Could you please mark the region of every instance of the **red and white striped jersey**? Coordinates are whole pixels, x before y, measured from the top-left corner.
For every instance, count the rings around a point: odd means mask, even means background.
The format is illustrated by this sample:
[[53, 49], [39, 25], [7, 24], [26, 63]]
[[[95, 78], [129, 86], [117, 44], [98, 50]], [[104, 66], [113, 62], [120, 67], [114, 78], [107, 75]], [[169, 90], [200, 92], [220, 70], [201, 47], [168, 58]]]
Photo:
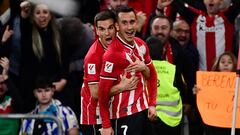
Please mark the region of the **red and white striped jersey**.
[[213, 66], [214, 59], [222, 54], [223, 52], [228, 51], [232, 51], [232, 46], [233, 42], [232, 41], [233, 39], [234, 25], [227, 20], [223, 13], [213, 16], [209, 16], [204, 13], [200, 12], [199, 16], [195, 18], [197, 19], [192, 23], [191, 27], [192, 33], [192, 39], [198, 50], [200, 58], [199, 65], [199, 69], [202, 70], [211, 70], [212, 64]]
[[[144, 41], [138, 38], [134, 39], [135, 43], [132, 45], [125, 43], [117, 34], [117, 38], [114, 39], [108, 49], [105, 53], [103, 59], [103, 64], [100, 76], [99, 93], [99, 98], [100, 112], [103, 122], [101, 127], [110, 127], [110, 119], [114, 119], [123, 117], [131, 115], [135, 113], [140, 112], [148, 108], [148, 96], [146, 91], [145, 80], [144, 75], [140, 72], [133, 72], [127, 73], [127, 79], [134, 75], [138, 77], [139, 81], [136, 89], [131, 91], [126, 91], [118, 94], [112, 97], [109, 97], [108, 94], [112, 86], [119, 83], [124, 72], [124, 70], [129, 64], [134, 62], [138, 58], [143, 61], [147, 64], [145, 65], [152, 64], [151, 57], [150, 59], [149, 51]], [[107, 109], [110, 108], [110, 112], [109, 109]]]
[[86, 125], [101, 124], [101, 120], [100, 116], [99, 111], [98, 101], [94, 99], [93, 98], [90, 93], [89, 85], [99, 83], [99, 77], [101, 69], [102, 63], [102, 57], [106, 49], [101, 43], [99, 40], [96, 40], [90, 48], [84, 60], [84, 83], [81, 90], [81, 107], [80, 120], [80, 124]]
[[185, 4], [180, 0], [174, 0], [172, 4], [177, 11], [191, 26], [192, 41], [198, 50], [199, 54], [199, 69], [202, 70], [210, 70], [216, 57], [219, 57], [219, 55], [226, 51], [232, 51], [233, 42], [234, 26], [234, 21], [237, 15], [239, 14], [240, 10], [239, 5], [240, 7], [240, 1], [238, 0], [232, 0], [232, 4], [226, 10], [222, 10], [222, 11], [214, 15], [210, 16], [205, 12], [194, 8], [187, 4]]

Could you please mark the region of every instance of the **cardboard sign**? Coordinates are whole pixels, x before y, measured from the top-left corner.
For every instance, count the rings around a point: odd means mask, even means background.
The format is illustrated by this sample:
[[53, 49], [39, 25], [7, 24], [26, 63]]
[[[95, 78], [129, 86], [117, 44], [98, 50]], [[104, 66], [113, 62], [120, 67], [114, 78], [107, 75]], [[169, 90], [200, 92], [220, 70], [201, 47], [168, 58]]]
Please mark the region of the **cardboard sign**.
[[[233, 72], [212, 72], [198, 71], [197, 74], [197, 85], [200, 89], [198, 93], [197, 94], [197, 105], [202, 118], [205, 124], [220, 127], [231, 128], [232, 126], [232, 118], [234, 102], [234, 98], [236, 83], [237, 74]], [[236, 128], [240, 128], [240, 96], [238, 93], [238, 107], [237, 111]]]

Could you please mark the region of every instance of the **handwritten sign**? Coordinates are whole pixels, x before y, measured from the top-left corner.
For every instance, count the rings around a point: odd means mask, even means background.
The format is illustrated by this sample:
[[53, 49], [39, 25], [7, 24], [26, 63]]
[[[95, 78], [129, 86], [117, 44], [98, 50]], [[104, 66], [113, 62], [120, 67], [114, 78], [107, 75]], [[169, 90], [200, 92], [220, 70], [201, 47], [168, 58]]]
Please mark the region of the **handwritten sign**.
[[[197, 95], [197, 105], [202, 118], [205, 124], [220, 127], [231, 128], [232, 126], [232, 116], [234, 103], [234, 99], [236, 80], [236, 73], [226, 72], [212, 72], [198, 71], [197, 74], [197, 85], [200, 89], [200, 90]], [[236, 128], [240, 128], [240, 98], [239, 96], [237, 114], [236, 124]]]

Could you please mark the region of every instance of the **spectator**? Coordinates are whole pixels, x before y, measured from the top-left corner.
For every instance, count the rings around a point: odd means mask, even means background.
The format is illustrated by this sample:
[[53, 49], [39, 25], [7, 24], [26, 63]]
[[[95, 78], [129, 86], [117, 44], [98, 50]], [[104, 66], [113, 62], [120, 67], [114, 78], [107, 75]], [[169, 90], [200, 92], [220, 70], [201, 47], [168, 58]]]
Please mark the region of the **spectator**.
[[[77, 135], [79, 131], [78, 130], [78, 124], [77, 119], [74, 112], [69, 107], [63, 106], [59, 100], [53, 99], [54, 91], [55, 91], [55, 87], [49, 79], [50, 78], [43, 77], [39, 77], [36, 79], [35, 86], [33, 92], [38, 102], [37, 106], [35, 108], [31, 113], [31, 114], [35, 114], [52, 115], [56, 117], [61, 121], [63, 129], [64, 134], [73, 135]], [[59, 128], [53, 120], [45, 119], [36, 119], [38, 120], [32, 119], [24, 119], [20, 130], [20, 134], [59, 134], [57, 128]]]
[[[26, 1], [21, 3], [21, 30], [22, 34], [21, 43], [21, 55], [22, 53], [20, 68], [21, 92], [25, 98], [24, 99], [25, 111], [27, 112], [33, 109], [35, 105], [35, 99], [31, 91], [33, 88], [33, 82], [37, 76], [41, 75], [42, 76], [48, 76], [49, 78], [53, 78], [53, 85], [55, 85], [57, 91], [61, 91], [67, 83], [66, 78], [68, 74], [68, 65], [67, 61], [65, 61], [63, 57], [65, 52], [62, 50], [60, 42], [60, 33], [55, 21], [54, 17], [49, 10], [47, 5], [42, 4], [38, 4], [32, 7], [30, 3]], [[60, 96], [56, 98], [65, 98]], [[30, 20], [30, 12], [32, 17]], [[58, 96], [57, 92], [55, 96]], [[32, 9], [32, 12], [29, 11]], [[32, 20], [32, 23], [29, 22]]]
[[[178, 41], [171, 37], [170, 34], [172, 32], [173, 26], [172, 21], [166, 16], [157, 16], [152, 20], [151, 31], [151, 35], [159, 38], [161, 41], [164, 47], [163, 60], [165, 60], [175, 65], [176, 67], [175, 80], [174, 85], [180, 92], [180, 93], [182, 100], [184, 106], [188, 106], [191, 102], [190, 98], [191, 96], [191, 90], [189, 86], [188, 88], [188, 84], [191, 82], [188, 79], [188, 71], [192, 71], [192, 68], [188, 62], [186, 55]], [[179, 125], [181, 128], [181, 123], [175, 128], [177, 129]]]
[[[178, 20], [173, 23], [173, 30], [171, 34], [173, 38], [175, 38], [179, 43], [179, 44], [183, 50], [185, 57], [184, 61], [190, 65], [190, 67], [185, 75], [185, 79], [187, 83], [188, 90], [191, 90], [196, 82], [196, 71], [198, 70], [199, 56], [197, 49], [194, 46], [191, 41], [190, 34], [191, 36], [191, 32], [190, 27], [186, 21], [182, 20]], [[190, 98], [190, 104], [188, 105], [184, 105], [184, 114], [187, 115], [188, 120], [189, 134], [192, 135], [203, 135], [203, 124], [201, 118], [197, 109], [196, 102], [196, 98], [194, 94], [190, 91], [188, 91], [192, 94], [189, 94]]]
[[234, 25], [234, 21], [240, 11], [240, 0], [232, 0], [232, 5], [225, 10], [222, 10], [222, 0], [204, 0], [204, 3], [207, 10], [206, 12], [196, 9], [188, 5], [183, 3], [183, 1], [179, 0], [172, 0], [166, 1], [161, 3], [163, 8], [171, 3], [172, 3], [173, 8], [177, 10], [182, 17], [190, 24], [192, 33], [192, 38], [193, 42], [196, 46], [199, 52], [200, 59], [199, 64], [199, 70], [210, 70], [212, 65], [213, 60], [221, 54], [226, 51], [233, 51], [233, 41]]
[[[181, 18], [177, 12], [176, 12], [174, 8], [171, 8], [171, 6], [168, 6], [163, 8], [161, 4], [161, 1], [163, 0], [157, 0], [156, 4], [155, 5], [156, 7], [149, 16], [148, 18], [149, 18], [147, 22], [147, 28], [146, 32], [144, 36], [144, 40], [145, 39], [150, 36], [150, 28], [152, 19], [156, 16], [164, 15], [169, 17], [172, 21], [174, 21], [179, 18]], [[196, 7], [203, 10], [206, 10], [204, 4], [203, 5], [203, 0], [185, 0], [183, 1], [188, 2], [191, 6]]]
[[[216, 59], [213, 65], [211, 70], [213, 71], [224, 72], [236, 72], [237, 70], [237, 60], [233, 53], [229, 52], [224, 52]], [[207, 125], [205, 123], [205, 127], [206, 135], [224, 135], [231, 134], [231, 129], [229, 128], [224, 128], [218, 127]], [[197, 85], [195, 85], [193, 91], [196, 94], [200, 89]], [[240, 135], [240, 130], [238, 129], [236, 129], [235, 135]]]
[[[100, 115], [102, 119], [102, 125], [101, 134], [106, 135], [111, 135], [115, 132], [116, 135], [125, 134], [133, 134], [138, 135], [142, 134], [144, 129], [144, 125], [147, 119], [147, 109], [148, 107], [148, 115], [150, 119], [155, 118], [156, 113], [155, 109], [156, 101], [156, 89], [157, 83], [156, 72], [152, 63], [146, 44], [140, 39], [135, 37], [137, 21], [136, 23], [136, 15], [133, 8], [124, 6], [116, 9], [117, 22], [116, 27], [119, 30], [116, 37], [112, 42], [108, 49], [104, 54], [103, 59], [103, 64], [100, 76], [99, 90], [98, 94], [100, 110]], [[119, 83], [124, 72], [125, 69], [127, 72], [127, 77], [135, 76], [139, 78], [139, 81], [135, 90], [130, 91], [122, 92], [116, 95], [110, 99], [109, 93], [112, 86], [115, 84]], [[148, 92], [149, 95], [146, 95], [145, 83], [144, 82], [145, 78], [147, 82]], [[110, 119], [113, 119], [113, 124], [111, 124]], [[146, 101], [148, 97], [149, 101]], [[114, 132], [113, 129], [117, 129]]]
[[[21, 99], [19, 99], [18, 94], [19, 94], [16, 88], [15, 88], [8, 75], [9, 63], [8, 59], [5, 57], [4, 57], [0, 59], [0, 67], [1, 71], [0, 78], [0, 114], [6, 114], [17, 113], [21, 112]], [[0, 122], [0, 133], [6, 135], [18, 134], [19, 124], [19, 120], [7, 119], [2, 119], [1, 117]]]
[[[9, 20], [5, 26], [5, 30], [2, 36], [1, 44], [0, 49], [0, 55], [6, 57], [8, 57], [10, 62], [9, 73], [8, 73], [15, 86], [19, 89], [20, 84], [19, 83], [19, 68], [21, 53], [21, 43], [20, 38], [21, 40], [20, 23], [20, 0], [8, 0], [10, 7], [8, 9], [10, 14], [9, 15]], [[3, 0], [6, 2], [7, 0]]]
[[[189, 67], [190, 66], [186, 64], [182, 64], [184, 63], [183, 59], [185, 58], [185, 54], [184, 54], [180, 44], [179, 45], [178, 41], [171, 37], [170, 34], [171, 33], [173, 28], [173, 24], [171, 20], [166, 16], [155, 16], [157, 17], [153, 18], [151, 28], [151, 35], [159, 38], [161, 41], [164, 47], [164, 59], [171, 63], [174, 63], [177, 67], [177, 71], [176, 71], [178, 75], [176, 77], [178, 78], [176, 82], [176, 84], [178, 88], [181, 92], [181, 94], [186, 96], [184, 91], [186, 90], [184, 85], [185, 85], [183, 80], [182, 77], [182, 73], [184, 77], [185, 75], [185, 70], [187, 73]], [[186, 97], [182, 97], [184, 103]], [[188, 100], [187, 98], [186, 101]]]

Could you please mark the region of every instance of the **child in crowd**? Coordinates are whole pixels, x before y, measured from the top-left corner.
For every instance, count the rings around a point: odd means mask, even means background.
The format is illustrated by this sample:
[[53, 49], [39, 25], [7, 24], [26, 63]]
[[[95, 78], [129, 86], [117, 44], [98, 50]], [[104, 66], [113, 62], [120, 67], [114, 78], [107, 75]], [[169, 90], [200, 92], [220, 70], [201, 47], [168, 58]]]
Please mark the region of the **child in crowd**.
[[[47, 78], [43, 77], [38, 77], [35, 83], [34, 95], [36, 98], [38, 102], [37, 106], [35, 108], [31, 113], [32, 114], [37, 114], [52, 115], [56, 117], [61, 121], [63, 129], [64, 134], [72, 135], [76, 135], [79, 133], [78, 128], [78, 122], [74, 112], [73, 112], [71, 108], [62, 105], [60, 101], [55, 99], [53, 99], [55, 88], [51, 81]], [[57, 125], [52, 120], [46, 119], [25, 119], [22, 124], [20, 134], [51, 134], [55, 135], [59, 134], [57, 129], [58, 129]]]
[[[213, 71], [224, 72], [236, 72], [237, 68], [237, 59], [234, 55], [233, 53], [229, 52], [224, 52], [216, 59], [213, 65], [211, 70]], [[224, 128], [216, 127], [208, 125], [205, 125], [205, 127], [206, 135], [226, 135], [231, 133], [231, 129], [229, 128]], [[193, 89], [193, 93], [196, 94], [197, 94], [199, 90], [201, 90], [196, 84]], [[237, 128], [235, 135], [240, 135], [240, 130], [238, 129]]]

